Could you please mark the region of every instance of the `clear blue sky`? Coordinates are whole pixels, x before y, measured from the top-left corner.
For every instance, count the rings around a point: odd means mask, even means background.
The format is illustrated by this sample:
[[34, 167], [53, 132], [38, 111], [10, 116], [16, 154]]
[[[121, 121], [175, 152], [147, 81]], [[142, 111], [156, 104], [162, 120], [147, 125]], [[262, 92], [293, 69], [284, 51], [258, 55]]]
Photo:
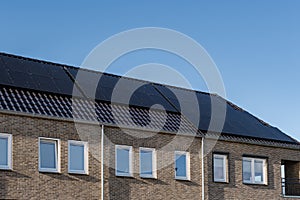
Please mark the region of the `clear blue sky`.
[[[288, 134], [300, 139], [300, 49], [300, 0], [236, 0], [178, 1], [174, 0], [154, 1], [139, 0], [123, 1], [57, 1], [53, 0], [48, 2], [28, 0], [24, 1], [2, 0], [0, 4], [0, 16], [1, 20], [0, 37], [0, 51], [15, 54], [79, 66], [90, 51], [99, 43], [112, 35], [129, 29], [141, 27], [162, 27], [177, 30], [193, 38], [207, 50], [217, 65], [222, 75], [225, 85], [228, 99], [246, 110], [280, 129]], [[149, 52], [148, 57], [144, 51], [143, 58], [138, 60], [141, 65], [143, 61], [155, 61], [159, 63], [164, 62], [164, 56], [156, 52]], [[207, 90], [200, 85], [197, 89]], [[128, 60], [123, 63], [131, 64]], [[121, 59], [118, 64], [122, 64]], [[158, 60], [153, 59], [155, 56]]]

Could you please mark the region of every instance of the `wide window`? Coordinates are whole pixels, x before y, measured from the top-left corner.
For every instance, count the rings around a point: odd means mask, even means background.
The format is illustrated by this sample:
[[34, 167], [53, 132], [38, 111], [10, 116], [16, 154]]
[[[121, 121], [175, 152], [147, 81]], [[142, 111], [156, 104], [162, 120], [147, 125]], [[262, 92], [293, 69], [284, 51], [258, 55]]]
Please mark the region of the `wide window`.
[[226, 155], [214, 154], [213, 157], [213, 168], [214, 182], [228, 182], [227, 176], [228, 162], [228, 156]]
[[267, 164], [266, 159], [244, 157], [243, 160], [243, 181], [244, 183], [257, 184], [267, 184]]
[[119, 176], [132, 176], [132, 148], [131, 146], [117, 145], [116, 146], [115, 153], [115, 157], [116, 163], [115, 161], [116, 167], [115, 165], [116, 175]]
[[156, 178], [156, 154], [155, 149], [149, 148], [140, 148], [140, 176], [146, 178]]
[[72, 141], [68, 141], [68, 164], [69, 162], [68, 169], [69, 173], [88, 174], [88, 143], [86, 142], [78, 141], [74, 141], [70, 140]]
[[12, 167], [12, 135], [8, 134], [0, 133], [0, 169], [11, 169]]
[[189, 180], [190, 178], [190, 161], [189, 154], [188, 152], [180, 151], [176, 151], [175, 154], [175, 179], [185, 180]]
[[59, 139], [43, 138], [39, 138], [39, 171], [46, 172], [60, 172], [60, 141]]

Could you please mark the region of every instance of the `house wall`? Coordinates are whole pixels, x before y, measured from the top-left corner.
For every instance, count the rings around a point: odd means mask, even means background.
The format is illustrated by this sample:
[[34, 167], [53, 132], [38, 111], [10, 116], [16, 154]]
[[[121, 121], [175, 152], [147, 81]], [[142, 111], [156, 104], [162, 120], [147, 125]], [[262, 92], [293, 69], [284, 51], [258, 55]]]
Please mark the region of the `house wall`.
[[[300, 161], [300, 154], [299, 150], [294, 150], [282, 148], [269, 147], [232, 142], [218, 141], [215, 145], [215, 141], [211, 140], [206, 140], [205, 142], [206, 150], [213, 145], [213, 150], [207, 156], [205, 160], [206, 171], [205, 182], [206, 187], [205, 190], [207, 195], [206, 199], [214, 200], [229, 199], [242, 199], [246, 200], [261, 199], [283, 199], [281, 196], [281, 161], [283, 160]], [[243, 154], [258, 156], [267, 157], [268, 169], [268, 185], [256, 185], [244, 184], [242, 180], [242, 162]], [[229, 183], [213, 183], [212, 162], [212, 153], [213, 151], [229, 153]]]
[[[34, 117], [22, 116], [0, 113], [0, 133], [8, 133], [13, 135], [13, 170], [0, 170], [0, 199], [100, 199], [101, 195], [101, 178], [100, 139], [101, 127], [94, 125], [82, 124], [59, 120], [45, 119]], [[105, 127], [105, 144], [104, 183], [105, 187], [104, 191], [105, 199], [161, 199], [199, 199], [201, 194], [201, 155], [199, 154], [201, 147], [201, 139], [187, 136], [183, 137], [174, 137], [170, 134], [156, 133], [128, 130], [125, 131], [118, 128]], [[38, 137], [57, 138], [61, 140], [61, 173], [49, 173], [39, 172], [38, 165]], [[89, 145], [89, 175], [77, 175], [68, 173], [68, 140], [79, 140], [88, 141]], [[134, 159], [134, 164], [135, 168], [133, 177], [116, 177], [114, 166], [115, 160], [115, 144], [120, 144], [133, 146], [135, 152]], [[138, 155], [139, 147], [149, 147], [157, 149], [157, 179], [147, 179], [139, 177], [139, 160]], [[191, 170], [191, 181], [174, 180], [174, 150], [187, 150], [190, 152]], [[187, 148], [181, 143], [189, 143]], [[169, 147], [166, 149], [159, 149], [166, 146]], [[142, 138], [147, 136], [152, 135], [150, 138]]]
[[[36, 118], [18, 116], [14, 115], [0, 114], [0, 133], [9, 133], [13, 135], [13, 170], [9, 171], [5, 170], [0, 170], [0, 199], [99, 199], [100, 193], [100, 163], [95, 157], [89, 154], [89, 175], [76, 175], [68, 174], [68, 148], [67, 140], [80, 140], [79, 135], [77, 134], [73, 123], [61, 121]], [[38, 167], [38, 137], [44, 137], [57, 138], [61, 139], [61, 173], [40, 173]], [[95, 126], [87, 125], [81, 125], [80, 129], [95, 134], [97, 130]], [[99, 143], [95, 142], [91, 147], [94, 148], [99, 148]], [[98, 138], [94, 136], [96, 140]]]
[[[105, 131], [107, 137], [105, 142], [106, 154], [105, 162], [106, 161], [110, 163], [105, 163], [105, 199], [117, 200], [142, 199], [147, 199], [151, 200], [156, 199], [179, 199], [201, 199], [201, 138], [173, 136], [169, 134], [165, 134], [142, 133], [141, 131], [128, 130], [122, 131], [121, 129], [113, 128], [106, 128]], [[133, 177], [119, 177], [115, 175], [114, 165], [115, 161], [115, 148], [114, 144], [117, 144], [133, 146], [134, 154], [134, 173]], [[157, 179], [152, 179], [140, 178], [139, 173], [139, 157], [138, 155], [139, 147], [144, 147], [155, 148], [157, 151]], [[174, 165], [174, 150], [181, 151], [190, 151], [191, 181], [175, 180]], [[182, 144], [188, 144], [187, 148]], [[148, 134], [153, 136], [147, 138]]]
[[[0, 199], [100, 199], [101, 188], [100, 137], [100, 126], [77, 123], [75, 126], [73, 122], [7, 114], [0, 113], [0, 132], [13, 134], [13, 171], [0, 170]], [[104, 193], [105, 199], [197, 199], [201, 199], [201, 138], [185, 136], [178, 136], [162, 133], [156, 133], [108, 127], [106, 125], [104, 146], [105, 150], [104, 175]], [[211, 140], [206, 140], [206, 147], [213, 146], [213, 151], [229, 153], [229, 169], [230, 183], [214, 183], [212, 177], [212, 152], [208, 153], [205, 159], [205, 193], [206, 199], [281, 199], [281, 178], [280, 174], [281, 160], [300, 161], [299, 151], [288, 149], [219, 141], [214, 145]], [[38, 171], [38, 137], [61, 138], [61, 173], [43, 173]], [[245, 185], [242, 181], [242, 154], [247, 154], [268, 157], [268, 185]], [[68, 140], [81, 140], [88, 141], [90, 150], [89, 157], [89, 175], [68, 174], [68, 153], [67, 144]], [[115, 144], [132, 146], [134, 151], [134, 172], [133, 177], [119, 177], [115, 175]], [[149, 147], [157, 149], [157, 179], [147, 179], [139, 177], [139, 147]], [[191, 181], [186, 181], [174, 179], [174, 150], [190, 151]]]

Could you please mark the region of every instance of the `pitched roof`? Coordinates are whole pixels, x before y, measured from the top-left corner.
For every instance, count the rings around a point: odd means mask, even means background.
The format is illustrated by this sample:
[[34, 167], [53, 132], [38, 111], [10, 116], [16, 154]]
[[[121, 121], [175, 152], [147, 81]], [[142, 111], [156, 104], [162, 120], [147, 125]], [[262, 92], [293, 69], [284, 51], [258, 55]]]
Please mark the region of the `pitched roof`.
[[[297, 144], [298, 142], [278, 129], [267, 124], [244, 110], [220, 97], [206, 93], [190, 90], [144, 81], [99, 72], [43, 61], [2, 53], [0, 53], [0, 68], [1, 72], [0, 77], [0, 109], [23, 112], [67, 118], [80, 119], [112, 124], [119, 124], [130, 127], [135, 126], [146, 127], [152, 130], [156, 130], [160, 129], [165, 131], [178, 132], [180, 127], [182, 132], [190, 132], [195, 133], [195, 127], [204, 132], [208, 130], [212, 114], [211, 109], [211, 101], [226, 105], [226, 115], [225, 122], [222, 134], [291, 143]], [[199, 122], [194, 120], [195, 114], [195, 109], [199, 109], [200, 117]], [[178, 99], [184, 99], [185, 104], [184, 113], [181, 105]], [[186, 98], [195, 94], [197, 102], [193, 102], [191, 98]], [[157, 104], [163, 107], [152, 107]], [[98, 86], [95, 88], [95, 82]]]

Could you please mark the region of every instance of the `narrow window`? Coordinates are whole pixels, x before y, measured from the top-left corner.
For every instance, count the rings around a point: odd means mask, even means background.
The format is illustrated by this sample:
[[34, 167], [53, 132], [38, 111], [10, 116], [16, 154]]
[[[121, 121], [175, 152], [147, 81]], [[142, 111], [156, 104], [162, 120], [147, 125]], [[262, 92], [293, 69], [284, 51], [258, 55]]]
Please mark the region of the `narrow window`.
[[156, 154], [155, 149], [149, 148], [142, 148], [141, 146], [140, 151], [140, 176], [144, 178], [156, 178]]
[[12, 135], [8, 134], [0, 133], [0, 169], [12, 169]]
[[214, 174], [213, 172], [214, 178], [214, 182], [228, 182], [227, 176], [228, 162], [228, 156], [226, 155], [214, 154], [213, 157], [213, 166]]
[[74, 141], [70, 140], [69, 142], [68, 140], [68, 164], [69, 162], [68, 169], [69, 173], [88, 174], [88, 143], [86, 142], [78, 141]]
[[175, 154], [175, 179], [186, 180], [190, 180], [190, 174], [189, 170], [190, 164], [189, 153], [187, 152], [180, 151], [176, 151]]
[[60, 172], [60, 141], [59, 139], [43, 138], [39, 138], [39, 171], [44, 172]]
[[243, 159], [243, 181], [246, 183], [251, 183], [252, 181], [252, 175], [251, 164], [251, 160], [245, 159]]
[[266, 159], [254, 158], [244, 157], [243, 160], [243, 181], [244, 183], [257, 184], [267, 184], [267, 164]]
[[131, 146], [117, 145], [116, 144], [115, 155], [116, 162], [115, 160], [116, 167], [115, 167], [117, 177], [118, 176], [132, 176], [132, 148]]

